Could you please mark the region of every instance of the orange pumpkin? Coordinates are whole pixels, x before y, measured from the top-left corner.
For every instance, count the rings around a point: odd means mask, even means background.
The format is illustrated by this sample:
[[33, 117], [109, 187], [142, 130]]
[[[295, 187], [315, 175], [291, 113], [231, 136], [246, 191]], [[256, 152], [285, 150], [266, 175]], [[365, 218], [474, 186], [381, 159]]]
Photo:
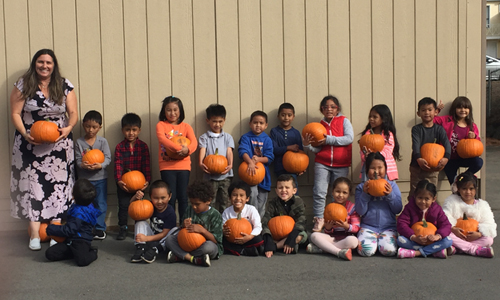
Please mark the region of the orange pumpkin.
[[444, 156], [445, 152], [445, 148], [441, 145], [434, 142], [435, 143], [427, 143], [423, 145], [422, 146], [420, 150], [421, 154], [421, 157], [425, 159], [427, 162], [430, 168], [435, 168], [438, 166], [439, 162]]
[[246, 235], [250, 235], [252, 231], [252, 226], [250, 222], [246, 219], [245, 218], [241, 219], [241, 213], [242, 212], [238, 213], [237, 218], [233, 218], [226, 221], [224, 225], [230, 229], [230, 235], [225, 237], [229, 242], [234, 243], [235, 239], [243, 237], [242, 232], [248, 234]]
[[154, 209], [153, 205], [151, 201], [144, 199], [140, 199], [142, 200], [137, 200], [130, 203], [128, 210], [128, 212], [131, 218], [136, 221], [144, 220], [148, 219], [153, 215]]
[[209, 155], [204, 158], [203, 163], [211, 174], [221, 174], [225, 169], [228, 165], [228, 162], [226, 157], [218, 154], [218, 148], [216, 148], [215, 154]]
[[54, 143], [60, 135], [57, 124], [45, 120], [35, 121], [30, 130], [30, 134], [34, 139], [35, 143]]
[[282, 240], [290, 234], [294, 228], [295, 224], [295, 222], [293, 218], [289, 216], [285, 215], [281, 216], [277, 216], [270, 219], [268, 223], [268, 228], [270, 229], [273, 240], [278, 241]]
[[183, 136], [179, 135], [171, 138], [171, 141], [176, 144], [176, 146], [175, 151], [173, 151], [167, 147], [165, 147], [166, 152], [169, 157], [176, 159], [182, 159], [186, 158], [179, 155], [178, 155], [177, 151], [181, 149], [181, 146], [189, 146], [191, 143], [191, 141], [187, 138]]
[[[199, 248], [206, 240], [204, 236], [198, 233], [190, 232], [185, 228], [182, 228], [179, 232], [177, 237], [179, 245], [184, 251], [189, 252], [193, 251]], [[196, 224], [200, 227], [202, 225]]]
[[[66, 237], [53, 236], [49, 236], [49, 238], [54, 240], [58, 243], [61, 243], [65, 241], [66, 239]], [[52, 225], [59, 225], [60, 227], [61, 223], [59, 222], [53, 222]], [[45, 227], [45, 231], [46, 229], [48, 227]], [[45, 234], [46, 236], [46, 231]]]
[[477, 232], [478, 230], [478, 221], [474, 219], [466, 217], [466, 213], [464, 213], [462, 218], [458, 219], [456, 225], [454, 226], [460, 228], [463, 230], [467, 233], [468, 232]]
[[384, 178], [378, 178], [378, 174], [376, 172], [375, 175], [375, 179], [371, 179], [365, 184], [368, 184], [368, 192], [371, 196], [380, 197], [385, 196], [385, 192], [386, 190], [385, 186], [387, 182]]
[[323, 135], [327, 134], [327, 130], [326, 129], [321, 123], [317, 122], [311, 122], [304, 127], [302, 131], [302, 136], [306, 136], [304, 135], [309, 134], [313, 137], [313, 142], [312, 140], [311, 145], [316, 147], [319, 145], [318, 141], [323, 139], [326, 137]]
[[93, 149], [91, 150], [86, 152], [84, 156], [82, 158], [82, 162], [86, 162], [91, 165], [96, 163], [100, 163], [100, 164], [104, 163], [105, 158], [104, 155], [102, 151], [98, 149]]
[[461, 158], [469, 158], [481, 156], [483, 152], [484, 148], [482, 142], [476, 139], [464, 139], [460, 140], [457, 146], [456, 150], [458, 154]]
[[[48, 225], [48, 223], [41, 223], [40, 226], [39, 231], [40, 241], [43, 242], [48, 242], [50, 239], [46, 232], [46, 229]], [[31, 229], [32, 228], [28, 227], [28, 234], [31, 238]]]
[[340, 221], [345, 222], [347, 217], [347, 212], [346, 207], [342, 205], [337, 203], [330, 203], [325, 207], [324, 216], [325, 221]]
[[255, 171], [255, 175], [251, 175], [247, 173], [248, 166], [247, 162], [243, 161], [240, 165], [238, 171], [238, 172], [240, 179], [251, 186], [257, 185], [258, 184], [264, 180], [265, 174], [265, 168], [263, 164], [259, 162], [256, 165]]
[[367, 147], [366, 148], [371, 150], [371, 152], [378, 152], [382, 151], [385, 145], [385, 141], [384, 137], [380, 134], [375, 134], [372, 129], [370, 129], [370, 133], [363, 135], [359, 141], [360, 149], [363, 150], [363, 147]]
[[130, 193], [134, 193], [139, 190], [143, 188], [146, 181], [145, 177], [142, 173], [142, 172], [135, 170], [124, 173], [121, 178], [121, 180], [125, 183], [127, 188]]
[[283, 166], [286, 171], [295, 174], [304, 172], [307, 168], [309, 164], [309, 158], [307, 154], [306, 155], [304, 151], [300, 150], [297, 152], [291, 151], [287, 151], [283, 156]]
[[[431, 223], [426, 221], [423, 217], [422, 221], [414, 223], [411, 228], [414, 232], [416, 236], [424, 236], [433, 235], [436, 233], [437, 229], [434, 224]], [[433, 243], [432, 241], [427, 241], [424, 245], [429, 245]]]

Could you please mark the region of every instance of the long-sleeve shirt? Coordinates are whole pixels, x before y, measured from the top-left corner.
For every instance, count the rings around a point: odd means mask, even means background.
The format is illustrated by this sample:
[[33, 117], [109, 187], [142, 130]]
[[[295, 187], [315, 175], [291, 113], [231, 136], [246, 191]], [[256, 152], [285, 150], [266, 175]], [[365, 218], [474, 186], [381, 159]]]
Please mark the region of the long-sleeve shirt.
[[209, 210], [198, 214], [193, 210], [192, 206], [188, 206], [185, 212], [181, 221], [181, 224], [183, 224], [184, 220], [191, 217], [191, 224], [198, 224], [202, 226], [209, 232], [212, 234], [217, 242], [218, 250], [218, 256], [223, 255], [223, 246], [222, 242], [223, 234], [223, 226], [221, 214], [215, 209], [209, 206]]
[[[198, 145], [197, 139], [192, 128], [189, 124], [182, 122], [179, 124], [172, 124], [167, 121], [159, 121], [156, 126], [156, 133], [159, 143], [159, 165], [160, 171], [169, 170], [191, 170], [191, 160], [190, 155], [197, 149]], [[181, 159], [170, 158], [166, 152], [166, 148], [174, 152], [178, 151], [181, 146], [171, 141], [172, 138], [181, 135], [190, 140], [190, 143], [187, 147], [189, 151], [187, 156]]]
[[268, 202], [265, 214], [262, 220], [262, 225], [263, 227], [262, 234], [271, 234], [268, 224], [269, 220], [274, 217], [283, 215], [287, 215], [293, 218], [295, 222], [294, 230], [305, 231], [306, 218], [305, 213], [305, 206], [303, 200], [299, 196], [295, 195], [292, 198], [285, 202], [278, 197], [273, 198]]
[[[382, 130], [381, 134], [384, 138], [385, 143], [384, 147], [380, 153], [384, 156], [387, 166], [386, 174], [389, 180], [398, 180], [398, 171], [396, 162], [393, 155], [394, 145], [395, 147], [394, 137], [392, 133], [393, 132], [389, 132], [389, 137], [387, 140], [384, 132]], [[365, 173], [365, 168], [364, 163], [366, 159], [365, 155], [361, 149], [360, 151], [360, 156], [363, 163], [361, 174]], [[370, 134], [369, 130], [364, 134]]]
[[[451, 115], [445, 116], [435, 116], [434, 121], [437, 124], [441, 125], [445, 130], [447, 135], [450, 142], [451, 150], [451, 154], [450, 158], [455, 159], [460, 158], [456, 152], [457, 145], [460, 140], [467, 137], [469, 131], [473, 131], [476, 136], [475, 139], [481, 141], [478, 129], [475, 123], [472, 124], [472, 128], [461, 128], [457, 127]], [[460, 132], [463, 132], [463, 136], [461, 136]]]
[[324, 232], [333, 236], [339, 236], [337, 235], [345, 236], [351, 234], [355, 234], [359, 231], [360, 225], [360, 217], [356, 211], [355, 210], [355, 205], [351, 202], [348, 199], [345, 203], [345, 205], [347, 212], [347, 217], [346, 222], [349, 223], [349, 229], [346, 231], [344, 228], [340, 227], [333, 228], [330, 230], [324, 229]]
[[283, 156], [287, 151], [287, 147], [291, 145], [297, 144], [300, 150], [303, 150], [303, 146], [301, 134], [297, 129], [293, 128], [286, 130], [279, 126], [275, 126], [277, 127], [272, 128], [270, 133], [270, 137], [273, 143], [274, 161], [274, 170], [276, 174], [280, 174], [285, 171], [283, 164]]
[[[91, 146], [85, 141], [84, 137], [79, 137], [75, 143], [75, 157], [77, 169], [78, 177], [87, 179], [91, 181], [95, 181], [105, 179], [109, 176], [107, 173], [106, 168], [111, 162], [111, 154], [108, 142], [105, 138], [100, 136], [96, 136], [96, 139], [93, 145]], [[82, 159], [85, 153], [93, 149], [97, 149], [103, 152], [105, 160], [101, 165], [102, 168], [98, 170], [89, 170], [81, 168]]]
[[133, 147], [131, 149], [129, 140], [125, 139], [117, 145], [115, 149], [115, 164], [114, 173], [115, 181], [120, 181], [122, 176], [127, 169], [132, 170], [137, 170], [142, 172], [145, 177], [147, 182], [151, 182], [150, 158], [149, 149], [146, 143], [138, 139], [135, 142]]
[[270, 191], [271, 187], [271, 175], [269, 171], [269, 166], [274, 159], [273, 146], [272, 141], [268, 135], [264, 132], [256, 136], [252, 131], [249, 131], [240, 138], [239, 143], [238, 152], [240, 159], [243, 159], [243, 155], [246, 154], [251, 158], [255, 155], [261, 157], [268, 157], [268, 162], [263, 164], [265, 168], [266, 173], [264, 179], [258, 186], [267, 191]]
[[[262, 225], [260, 215], [255, 207], [246, 203], [241, 212], [241, 218], [246, 219], [250, 222], [252, 226], [252, 230], [251, 235], [256, 236], [260, 234], [262, 230]], [[223, 225], [230, 219], [234, 219], [238, 217], [238, 213], [235, 213], [233, 205], [224, 210], [222, 215]]]
[[445, 131], [442, 126], [435, 124], [431, 127], [425, 127], [421, 124], [418, 124], [412, 127], [412, 157], [410, 165], [413, 166], [418, 166], [417, 159], [421, 158], [421, 154], [420, 149], [424, 144], [429, 143], [436, 143], [442, 145], [445, 149], [445, 153], [444, 158], [450, 158], [451, 154], [451, 146]]

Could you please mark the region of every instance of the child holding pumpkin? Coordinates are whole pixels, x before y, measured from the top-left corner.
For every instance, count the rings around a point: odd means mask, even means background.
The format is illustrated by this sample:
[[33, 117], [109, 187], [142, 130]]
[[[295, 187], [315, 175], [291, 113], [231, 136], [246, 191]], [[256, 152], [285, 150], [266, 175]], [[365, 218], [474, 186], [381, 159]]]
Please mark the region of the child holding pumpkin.
[[[135, 250], [134, 254], [131, 259], [131, 262], [135, 263], [143, 261], [150, 263], [154, 262], [158, 254], [166, 249], [165, 241], [167, 236], [176, 225], [176, 217], [174, 209], [169, 203], [171, 196], [168, 184], [161, 180], [155, 180], [150, 186], [149, 191], [150, 199], [153, 205], [154, 209], [153, 213], [149, 219], [149, 223], [145, 220], [140, 220], [135, 222], [135, 234], [134, 238]], [[131, 203], [144, 198], [144, 191], [139, 190], [130, 201]]]
[[[85, 133], [83, 137], [78, 138], [75, 144], [75, 156], [78, 178], [83, 178], [87, 179], [93, 184], [96, 189], [97, 194], [94, 203], [94, 207], [100, 210], [102, 214], [98, 217], [93, 239], [99, 239], [101, 240], [106, 238], [106, 225], [105, 221], [107, 209], [107, 181], [108, 175], [106, 168], [111, 162], [111, 155], [109, 145], [107, 141], [104, 137], [97, 135], [102, 127], [102, 115], [94, 109], [86, 113], [82, 121], [82, 123]], [[103, 155], [103, 162], [94, 161], [94, 157], [87, 157], [94, 153], [89, 153], [86, 158], [85, 154], [92, 150], [99, 150]]]
[[[234, 142], [233, 138], [230, 134], [223, 131], [226, 115], [226, 110], [224, 106], [217, 104], [212, 104], [206, 110], [206, 122], [211, 129], [199, 137], [199, 165], [204, 173], [204, 179], [212, 182], [215, 192], [214, 202], [211, 207], [216, 207], [222, 213], [226, 209], [229, 197], [228, 194], [228, 188], [231, 183], [233, 175], [232, 164], [233, 166], [233, 156]], [[214, 170], [220, 168], [221, 172]], [[210, 159], [210, 162], [206, 161]]]
[[131, 197], [133, 196], [135, 191], [129, 190], [126, 183], [122, 180], [122, 176], [129, 170], [136, 170], [141, 172], [144, 176], [146, 181], [141, 189], [142, 190], [146, 189], [151, 179], [150, 160], [149, 148], [146, 143], [139, 139], [139, 135], [141, 130], [141, 119], [136, 113], [126, 113], [121, 120], [122, 133], [125, 139], [119, 143], [115, 149], [115, 158], [114, 175], [117, 186], [118, 208], [118, 224], [120, 227], [116, 240], [123, 240], [127, 237], [128, 209]]
[[385, 180], [387, 167], [384, 156], [378, 152], [373, 152], [367, 155], [365, 167], [369, 180], [358, 185], [355, 192], [355, 210], [361, 217], [360, 229], [358, 233], [359, 246], [358, 247], [358, 253], [362, 256], [373, 256], [378, 249], [381, 254], [385, 256], [391, 256], [396, 255], [397, 251], [396, 236], [397, 238], [396, 223], [396, 215], [402, 210], [401, 194], [399, 189], [395, 182]]
[[397, 228], [399, 235], [397, 243], [400, 248], [398, 250], [398, 258], [412, 258], [418, 256], [426, 257], [432, 254], [434, 257], [445, 258], [455, 253], [455, 249], [452, 245], [452, 241], [449, 236], [451, 232], [451, 225], [443, 210], [440, 205], [436, 203], [437, 190], [435, 185], [426, 180], [422, 180], [417, 185], [414, 195], [404, 209], [397, 220]]
[[[451, 186], [457, 174], [457, 170], [461, 167], [468, 167], [468, 171], [473, 174], [477, 172], [482, 168], [483, 162], [482, 158], [478, 156], [475, 156], [467, 158], [462, 158], [458, 155], [457, 150], [458, 143], [463, 139], [475, 139], [481, 142], [478, 129], [474, 122], [471, 102], [466, 96], [459, 96], [454, 99], [449, 110], [448, 115], [444, 116], [434, 116], [434, 122], [442, 126], [445, 130], [451, 146], [451, 155], [447, 164], [444, 166], [444, 171]], [[441, 111], [444, 106], [441, 102], [438, 106], [438, 111]], [[482, 143], [480, 147], [482, 150]]]
[[176, 201], [178, 201], [178, 210], [179, 218], [183, 220], [183, 215], [188, 205], [188, 197], [186, 191], [189, 181], [191, 166], [191, 161], [190, 156], [197, 148], [197, 139], [191, 126], [184, 122], [185, 115], [181, 99], [170, 95], [163, 100], [161, 109], [159, 115], [159, 121], [156, 126], [156, 133], [159, 144], [159, 166], [162, 180], [168, 183], [172, 194], [170, 205], [175, 208]]
[[[314, 224], [313, 231], [320, 232], [324, 224], [324, 219], [323, 217], [328, 187], [337, 177], [347, 177], [352, 161], [352, 145], [354, 134], [352, 126], [350, 122], [341, 112], [341, 106], [339, 101], [335, 96], [328, 95], [322, 99], [320, 106], [320, 110], [324, 117], [320, 122], [326, 130], [323, 139], [314, 141], [313, 137], [309, 134], [305, 134], [303, 138], [303, 146], [316, 154], [314, 168], [315, 172], [314, 176], [313, 201]], [[311, 142], [315, 142], [317, 146], [312, 146]]]
[[[366, 181], [367, 179], [365, 171], [364, 163], [366, 159], [366, 155], [370, 153], [379, 151], [385, 158], [387, 165], [387, 176], [389, 180], [397, 180], [399, 176], [397, 167], [396, 160], [400, 161], [399, 145], [396, 133], [396, 129], [393, 120], [392, 114], [388, 106], [384, 104], [380, 104], [372, 107], [369, 114], [369, 122], [366, 127], [361, 133], [364, 139], [375, 139], [381, 137], [380, 142], [374, 141], [381, 144], [376, 146], [381, 149], [373, 149], [360, 144], [360, 154], [362, 162], [360, 177], [362, 181]], [[379, 136], [369, 136], [373, 134], [378, 135]]]
[[472, 173], [466, 172], [458, 175], [454, 184], [456, 184], [456, 192], [445, 199], [443, 209], [452, 226], [450, 236], [458, 252], [463, 252], [470, 255], [491, 258], [495, 255], [492, 248], [493, 240], [497, 235], [497, 225], [495, 222], [493, 213], [490, 206], [487, 201], [476, 198], [477, 184], [477, 179]]
[[[187, 187], [187, 193], [191, 204], [186, 210], [181, 221], [181, 230], [185, 228], [188, 233], [198, 233], [199, 235], [193, 235], [188, 234], [189, 241], [182, 241], [179, 239], [180, 233], [176, 235], [169, 235], [166, 240], [166, 246], [171, 250], [167, 256], [167, 261], [171, 263], [185, 261], [198, 265], [209, 267], [211, 263], [209, 260], [219, 258], [223, 251], [222, 238], [223, 234], [222, 229], [222, 218], [220, 213], [215, 209], [209, 206], [214, 196], [213, 186], [210, 182], [202, 180], [197, 180]], [[186, 242], [192, 244], [199, 244], [201, 245], [189, 252], [180, 247], [180, 242]]]
[[324, 232], [313, 232], [310, 237], [311, 243], [307, 244], [307, 253], [321, 253], [326, 252], [337, 256], [346, 260], [352, 260], [352, 253], [351, 249], [356, 249], [358, 245], [358, 240], [355, 236], [359, 230], [360, 222], [360, 218], [356, 211], [353, 203], [348, 200], [352, 189], [352, 183], [347, 177], [339, 177], [334, 181], [332, 194], [334, 203], [341, 205], [344, 208], [342, 213], [348, 216], [343, 220], [325, 220]]
[[[299, 244], [304, 244], [307, 240], [307, 234], [305, 230], [305, 224], [306, 220], [305, 211], [305, 206], [303, 200], [296, 194], [296, 189], [295, 182], [291, 176], [286, 174], [282, 174], [277, 178], [276, 197], [269, 202], [262, 222], [263, 229], [262, 234], [264, 241], [264, 248], [265, 256], [270, 258], [276, 250], [283, 249], [284, 254], [295, 254], [298, 252]], [[285, 228], [289, 229], [285, 233]], [[276, 227], [273, 223], [278, 225]]]
[[[232, 205], [224, 210], [222, 216], [223, 224], [223, 235], [224, 233], [223, 244], [225, 252], [236, 255], [256, 256], [263, 251], [263, 240], [261, 235], [262, 227], [260, 215], [254, 206], [245, 204], [249, 201], [250, 193], [250, 187], [245, 183], [241, 181], [237, 181], [230, 185], [228, 191]], [[230, 222], [238, 222], [236, 225], [240, 232], [232, 230], [228, 224], [228, 220], [233, 220]], [[245, 227], [250, 232], [241, 232]]]

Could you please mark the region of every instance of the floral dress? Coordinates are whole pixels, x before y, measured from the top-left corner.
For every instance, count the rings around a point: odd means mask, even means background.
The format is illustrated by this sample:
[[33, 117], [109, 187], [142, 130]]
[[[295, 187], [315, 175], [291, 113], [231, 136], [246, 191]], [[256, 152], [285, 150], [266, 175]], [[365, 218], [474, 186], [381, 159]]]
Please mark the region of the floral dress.
[[[50, 220], [54, 218], [62, 218], [72, 202], [72, 189], [75, 181], [74, 162], [74, 147], [72, 134], [56, 143], [46, 143], [39, 145], [33, 145], [27, 142], [16, 129], [14, 141], [12, 160], [10, 189], [11, 193], [11, 217], [34, 221]], [[66, 95], [73, 90], [73, 85], [65, 78], [63, 84], [64, 96], [62, 104], [58, 105], [46, 98], [39, 89], [33, 98], [26, 99], [21, 116], [25, 127], [29, 131], [34, 122], [47, 119], [57, 124], [59, 128], [67, 127], [68, 119], [66, 115]], [[23, 80], [19, 79], [15, 85], [21, 92], [23, 88]]]

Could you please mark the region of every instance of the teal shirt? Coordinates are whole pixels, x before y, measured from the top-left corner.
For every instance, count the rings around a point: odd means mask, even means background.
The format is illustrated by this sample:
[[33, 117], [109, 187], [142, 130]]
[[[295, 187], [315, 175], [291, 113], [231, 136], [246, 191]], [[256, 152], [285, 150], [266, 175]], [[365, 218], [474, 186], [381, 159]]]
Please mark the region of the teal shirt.
[[204, 227], [208, 231], [212, 234], [217, 242], [218, 250], [218, 257], [223, 254], [223, 248], [222, 239], [223, 235], [222, 228], [223, 227], [222, 218], [221, 214], [215, 209], [211, 207], [208, 211], [198, 214], [195, 213], [191, 206], [188, 206], [181, 222], [183, 224], [184, 219], [191, 218], [192, 220], [192, 224], [198, 224]]

